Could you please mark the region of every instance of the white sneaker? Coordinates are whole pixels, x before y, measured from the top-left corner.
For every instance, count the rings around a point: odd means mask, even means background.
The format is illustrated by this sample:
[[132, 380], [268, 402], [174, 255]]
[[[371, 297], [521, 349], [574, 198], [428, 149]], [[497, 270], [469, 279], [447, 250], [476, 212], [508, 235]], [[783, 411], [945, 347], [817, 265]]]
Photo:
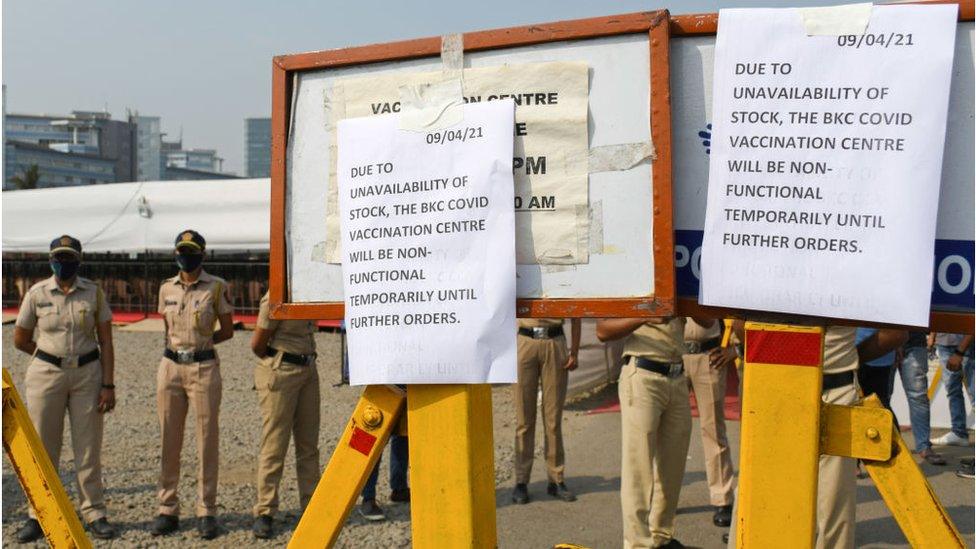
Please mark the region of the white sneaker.
[[950, 431], [930, 442], [934, 445], [943, 446], [957, 446], [966, 447], [970, 446], [969, 438], [963, 438], [957, 435], [954, 432]]

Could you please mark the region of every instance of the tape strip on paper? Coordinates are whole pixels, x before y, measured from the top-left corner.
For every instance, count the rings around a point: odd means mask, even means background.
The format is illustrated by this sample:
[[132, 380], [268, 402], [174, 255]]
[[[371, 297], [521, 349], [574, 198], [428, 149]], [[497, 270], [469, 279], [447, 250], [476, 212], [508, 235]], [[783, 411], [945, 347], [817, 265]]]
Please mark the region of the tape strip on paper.
[[434, 131], [455, 125], [463, 121], [463, 86], [462, 81], [463, 59], [463, 34], [451, 34], [442, 37], [441, 49], [443, 80], [422, 84], [399, 86], [399, 95], [401, 108], [399, 124], [399, 129], [420, 132]]
[[593, 173], [628, 170], [647, 160], [653, 161], [656, 157], [652, 142], [643, 142], [609, 145], [590, 148], [588, 155], [588, 173]]
[[871, 17], [872, 3], [862, 3], [845, 5], [807, 8], [798, 8], [807, 36], [813, 36], [863, 35], [866, 31]]

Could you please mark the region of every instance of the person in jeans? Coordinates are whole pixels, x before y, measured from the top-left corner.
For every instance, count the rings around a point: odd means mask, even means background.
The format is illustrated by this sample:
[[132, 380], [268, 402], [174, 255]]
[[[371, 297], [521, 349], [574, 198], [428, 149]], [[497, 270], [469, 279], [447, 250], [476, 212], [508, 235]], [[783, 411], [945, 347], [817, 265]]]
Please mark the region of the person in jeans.
[[[856, 343], [859, 353], [858, 383], [864, 395], [876, 394], [884, 406], [890, 410], [891, 382], [896, 354], [895, 349], [901, 346], [908, 339], [908, 333], [904, 330], [865, 328], [858, 328], [856, 334]], [[872, 336], [883, 341], [890, 351], [874, 358], [866, 359], [861, 347], [862, 343], [866, 343]]]
[[971, 406], [974, 398], [974, 387], [973, 336], [969, 335], [940, 333], [930, 337], [930, 346], [934, 343], [937, 354], [944, 369], [943, 375], [951, 418], [951, 431], [933, 441], [933, 445], [969, 446], [969, 437], [967, 426], [967, 418], [963, 385], [969, 394]]
[[[394, 432], [390, 437], [390, 481], [391, 489], [390, 502], [408, 503], [410, 499], [410, 492], [407, 479], [409, 463], [409, 454], [408, 437]], [[376, 489], [380, 467], [380, 461], [378, 461], [366, 483], [361, 493], [362, 502], [359, 508], [360, 515], [365, 519], [372, 522], [377, 522], [385, 520], [385, 515], [376, 502]]]
[[889, 378], [889, 395], [893, 393], [896, 371], [900, 376], [908, 403], [912, 432], [915, 443], [915, 452], [930, 465], [946, 465], [945, 459], [939, 454], [933, 451], [930, 439], [930, 402], [928, 396], [928, 368], [927, 333], [920, 331], [910, 331], [908, 339], [901, 349], [901, 360], [896, 362], [895, 370]]

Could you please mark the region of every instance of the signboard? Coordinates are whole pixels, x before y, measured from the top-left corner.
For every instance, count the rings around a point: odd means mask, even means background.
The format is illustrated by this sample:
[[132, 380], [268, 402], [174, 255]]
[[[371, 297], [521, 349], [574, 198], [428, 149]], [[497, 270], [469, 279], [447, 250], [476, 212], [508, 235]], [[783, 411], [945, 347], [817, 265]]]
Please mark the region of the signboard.
[[340, 252], [340, 227], [333, 170], [337, 122], [351, 116], [380, 116], [403, 110], [405, 90], [443, 83], [445, 74], [461, 74], [461, 101], [468, 104], [512, 98], [516, 105], [513, 161], [516, 264], [516, 315], [526, 317], [630, 317], [674, 313], [673, 231], [671, 225], [670, 133], [667, 12], [652, 12], [538, 25], [278, 57], [273, 71], [272, 148], [272, 206], [270, 288], [272, 317], [281, 318], [343, 318], [343, 267], [334, 262]]
[[843, 34], [848, 28], [816, 35], [803, 9], [722, 9], [715, 51], [713, 102], [713, 133], [702, 261], [701, 304], [919, 326], [927, 324], [932, 263], [914, 259], [932, 256], [957, 6], [865, 6], [859, 34]]
[[346, 119], [338, 123], [337, 161], [339, 211], [342, 219], [342, 256], [351, 385], [413, 383], [512, 383], [516, 382], [515, 265], [515, 214], [511, 206], [514, 195], [512, 170], [514, 115], [514, 102], [507, 100], [459, 106], [457, 122], [428, 132], [399, 129], [401, 114]]
[[[933, 329], [949, 331], [971, 331], [973, 306], [974, 192], [974, 139], [973, 4], [965, 1], [961, 6], [955, 39], [947, 125], [933, 256], [929, 256], [932, 268], [930, 304], [932, 313], [928, 323]], [[696, 302], [699, 291], [701, 250], [709, 163], [713, 143], [712, 82], [717, 13], [689, 16], [675, 16], [672, 21], [671, 63], [674, 128], [675, 225], [677, 290], [683, 314], [699, 311]], [[736, 314], [736, 309], [725, 308], [725, 314]]]

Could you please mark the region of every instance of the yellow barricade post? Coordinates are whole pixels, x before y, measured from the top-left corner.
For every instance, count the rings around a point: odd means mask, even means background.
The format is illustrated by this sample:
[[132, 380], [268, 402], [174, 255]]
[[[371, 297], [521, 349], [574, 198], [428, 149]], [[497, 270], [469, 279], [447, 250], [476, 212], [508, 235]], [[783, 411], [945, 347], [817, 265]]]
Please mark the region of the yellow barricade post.
[[92, 546], [77, 516], [52, 463], [43, 446], [14, 385], [9, 372], [4, 368], [2, 372], [3, 427], [3, 443], [6, 454], [35, 513], [49, 544], [55, 548], [88, 548]]
[[458, 548], [494, 548], [497, 544], [494, 475], [494, 459], [491, 390], [490, 385], [410, 385], [408, 389], [407, 407], [410, 437], [412, 544], [419, 549], [447, 547]]
[[819, 327], [790, 326], [749, 322], [745, 326], [745, 358], [742, 405], [739, 494], [736, 530], [738, 547], [767, 546], [775, 540], [777, 546], [799, 548], [813, 546], [815, 536], [817, 488], [820, 447], [819, 433], [822, 375], [823, 329]]
[[389, 437], [392, 433], [402, 412], [405, 395], [403, 391], [393, 386], [367, 386], [346, 428], [341, 436], [319, 483], [289, 543], [289, 548], [330, 547], [334, 544], [348, 515], [355, 503], [365, 483], [376, 464]]

